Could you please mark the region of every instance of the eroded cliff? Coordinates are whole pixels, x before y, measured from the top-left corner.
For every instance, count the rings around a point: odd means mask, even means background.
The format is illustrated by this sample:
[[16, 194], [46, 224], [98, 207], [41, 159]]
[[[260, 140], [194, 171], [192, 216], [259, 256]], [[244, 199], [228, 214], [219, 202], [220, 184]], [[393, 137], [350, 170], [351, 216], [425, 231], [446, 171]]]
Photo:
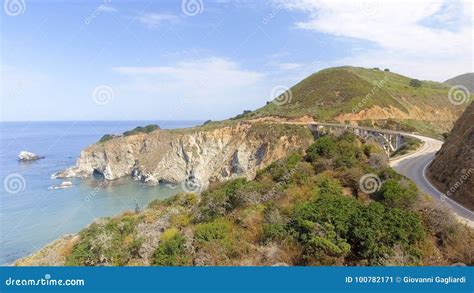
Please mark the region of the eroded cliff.
[[427, 174], [431, 181], [443, 192], [448, 196], [461, 203], [470, 209], [474, 209], [474, 103], [471, 104], [457, 121], [442, 147], [429, 167]]
[[61, 178], [79, 176], [101, 175], [108, 180], [112, 180], [126, 176], [131, 176], [136, 179], [149, 184], [155, 184], [161, 182], [175, 183], [182, 182], [190, 178], [196, 178], [202, 188], [210, 182], [225, 180], [230, 178], [239, 177], [253, 178], [257, 170], [297, 149], [305, 148], [314, 140], [310, 131], [305, 125], [284, 125], [240, 122], [224, 124], [210, 127], [201, 127], [179, 130], [157, 130], [147, 134], [142, 133], [134, 135], [114, 138], [105, 142], [89, 146], [81, 152], [75, 167], [59, 172], [55, 176]]

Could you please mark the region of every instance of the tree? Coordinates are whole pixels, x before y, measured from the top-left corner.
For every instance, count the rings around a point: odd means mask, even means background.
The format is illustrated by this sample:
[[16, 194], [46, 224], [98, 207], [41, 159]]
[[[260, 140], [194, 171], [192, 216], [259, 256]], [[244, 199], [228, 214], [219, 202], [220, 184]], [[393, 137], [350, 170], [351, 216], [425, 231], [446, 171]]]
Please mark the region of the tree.
[[415, 87], [421, 87], [422, 85], [421, 81], [417, 79], [411, 79], [410, 82], [410, 86]]
[[307, 158], [310, 162], [314, 162], [320, 157], [324, 157], [329, 158], [334, 156], [335, 152], [336, 144], [334, 138], [330, 136], [326, 135], [316, 140], [316, 142], [311, 145], [308, 149], [307, 154]]
[[398, 180], [393, 179], [389, 179], [382, 185], [381, 192], [383, 200], [381, 201], [387, 206], [393, 208], [401, 208], [406, 209], [412, 206], [416, 200], [418, 195], [417, 188], [413, 183], [404, 180], [402, 185]]
[[389, 68], [385, 68], [384, 71], [386, 72], [390, 72], [390, 69]]

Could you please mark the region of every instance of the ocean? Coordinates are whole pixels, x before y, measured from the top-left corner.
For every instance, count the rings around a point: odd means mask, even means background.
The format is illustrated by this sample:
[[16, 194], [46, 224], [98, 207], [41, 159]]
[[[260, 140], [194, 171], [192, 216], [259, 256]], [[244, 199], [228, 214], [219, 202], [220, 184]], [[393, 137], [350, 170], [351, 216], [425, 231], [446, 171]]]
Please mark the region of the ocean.
[[[128, 210], [146, 207], [149, 202], [155, 199], [165, 199], [179, 192], [181, 187], [159, 186], [146, 186], [129, 178], [125, 178], [100, 184], [97, 179], [72, 179], [74, 186], [66, 189], [51, 189], [51, 186], [59, 184], [64, 180], [51, 179], [51, 174], [74, 165], [82, 149], [96, 142], [105, 134], [119, 134], [126, 130], [130, 130], [140, 125], [157, 124], [163, 129], [181, 128], [199, 125], [203, 121], [82, 121], [72, 122], [0, 122], [0, 177], [2, 181], [0, 196], [0, 265], [12, 264], [16, 259], [27, 256], [63, 235], [77, 232], [98, 218], [112, 216]], [[20, 163], [17, 159], [18, 153], [23, 150], [32, 152], [46, 158], [27, 163]]]

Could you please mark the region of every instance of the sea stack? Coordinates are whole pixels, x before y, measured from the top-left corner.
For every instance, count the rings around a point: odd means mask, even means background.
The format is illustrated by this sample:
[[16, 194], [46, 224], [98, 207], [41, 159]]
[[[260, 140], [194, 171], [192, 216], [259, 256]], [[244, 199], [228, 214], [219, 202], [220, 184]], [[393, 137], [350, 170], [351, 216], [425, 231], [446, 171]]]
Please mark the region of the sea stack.
[[45, 157], [41, 157], [34, 153], [26, 151], [21, 151], [18, 156], [18, 160], [21, 162], [33, 161], [36, 160], [44, 158]]

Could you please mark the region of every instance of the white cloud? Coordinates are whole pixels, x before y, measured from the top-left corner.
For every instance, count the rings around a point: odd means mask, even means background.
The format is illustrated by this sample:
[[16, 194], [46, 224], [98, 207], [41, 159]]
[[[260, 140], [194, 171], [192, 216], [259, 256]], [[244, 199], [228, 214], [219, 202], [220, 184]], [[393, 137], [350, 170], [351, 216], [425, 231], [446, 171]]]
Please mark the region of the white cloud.
[[163, 114], [170, 114], [169, 108], [174, 114], [178, 113], [180, 117], [197, 118], [224, 118], [241, 112], [243, 106], [252, 109], [261, 105], [265, 98], [264, 93], [269, 90], [264, 85], [265, 77], [262, 73], [243, 69], [235, 62], [229, 59], [212, 57], [194, 60], [184, 61], [168, 66], [134, 67], [116, 67], [112, 69], [126, 78], [124, 82], [115, 87], [118, 96], [137, 96], [146, 104], [148, 100], [151, 106], [158, 103]]
[[156, 28], [166, 22], [170, 22], [177, 21], [178, 17], [174, 15], [168, 14], [151, 13], [147, 13], [139, 16], [138, 15], [138, 19], [141, 23], [150, 28]]
[[378, 46], [378, 50], [369, 52], [355, 51], [355, 56], [344, 60], [357, 61], [365, 63], [370, 63], [374, 66], [383, 66], [380, 64], [391, 64], [391, 66], [405, 65], [405, 72], [411, 72], [413, 68], [424, 78], [444, 79], [448, 77], [447, 72], [455, 74], [472, 71], [473, 34], [472, 23], [472, 2], [466, 1], [461, 1], [454, 5], [450, 2], [443, 2], [439, 0], [398, 1], [366, 0], [362, 1], [324, 0], [285, 0], [281, 2], [287, 9], [305, 11], [310, 18], [296, 23], [298, 28], [315, 31], [340, 37], [347, 37], [370, 41]]
[[177, 82], [179, 86], [190, 83], [203, 84], [211, 83], [217, 87], [226, 86], [245, 86], [259, 81], [263, 76], [261, 73], [243, 70], [239, 68], [238, 64], [227, 59], [213, 57], [196, 60], [180, 62], [175, 65], [171, 66], [141, 67], [115, 67], [114, 71], [124, 74], [139, 77], [149, 77], [157, 81], [162, 80]]
[[296, 63], [282, 63], [278, 64], [278, 65], [281, 70], [292, 70], [300, 68], [303, 65]]

